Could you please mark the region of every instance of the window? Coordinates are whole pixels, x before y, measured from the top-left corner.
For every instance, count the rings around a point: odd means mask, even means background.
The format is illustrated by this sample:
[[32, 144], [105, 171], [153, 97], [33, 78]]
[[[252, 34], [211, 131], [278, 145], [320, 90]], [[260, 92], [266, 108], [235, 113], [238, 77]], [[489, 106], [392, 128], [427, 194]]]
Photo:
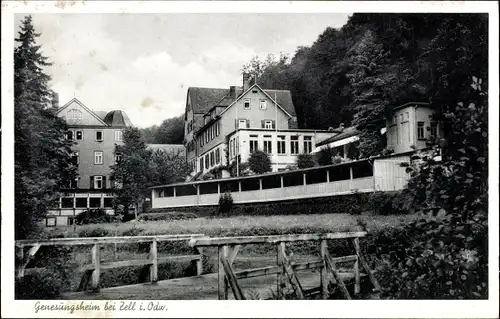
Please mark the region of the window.
[[76, 198], [76, 208], [87, 208], [87, 198]]
[[271, 154], [272, 152], [272, 145], [271, 140], [264, 140], [264, 152], [269, 153], [267, 154]]
[[119, 163], [122, 159], [122, 153], [118, 152], [116, 153], [115, 154], [115, 163]]
[[96, 131], [95, 133], [95, 137], [96, 141], [102, 141], [103, 139], [103, 132], [101, 131]]
[[425, 138], [424, 135], [424, 122], [418, 122], [417, 125], [417, 137], [420, 141], [421, 140]]
[[206, 131], [204, 132], [205, 136], [205, 142], [208, 143], [209, 141], [209, 136], [208, 131]]
[[267, 109], [267, 105], [266, 100], [260, 100], [259, 107], [260, 105], [260, 109], [264, 110]]
[[299, 145], [298, 136], [291, 136], [290, 139], [291, 139], [290, 143], [291, 149], [291, 154], [298, 154], [299, 152]]
[[115, 141], [122, 141], [123, 137], [123, 135], [122, 131], [115, 131], [114, 134], [115, 137]]
[[238, 120], [238, 128], [241, 129], [246, 128], [247, 126], [247, 120], [245, 119], [242, 119]]
[[258, 150], [258, 144], [257, 135], [250, 135], [250, 139], [249, 143], [250, 149], [250, 153], [252, 153]]
[[79, 110], [75, 109], [71, 109], [67, 111], [67, 118], [70, 120], [82, 120], [83, 116], [83, 113]]
[[205, 157], [205, 168], [209, 168], [210, 166], [209, 159], [209, 155], [208, 153]]
[[220, 122], [217, 122], [215, 127], [216, 129], [216, 136], [219, 136], [220, 132]]
[[200, 170], [201, 171], [205, 170], [204, 169], [203, 162], [203, 158], [200, 158], [199, 162]]
[[265, 120], [264, 123], [264, 128], [267, 129], [272, 129], [273, 127], [273, 121], [271, 120]]
[[310, 136], [304, 136], [304, 143], [303, 141], [304, 149], [304, 153], [306, 153], [307, 154], [312, 152], [312, 137]]
[[277, 144], [277, 153], [280, 154], [286, 154], [286, 145], [285, 136], [278, 136], [277, 139], [278, 139]]
[[250, 101], [252, 100], [248, 99], [244, 99], [244, 108], [245, 110], [249, 110], [250, 108]]
[[101, 198], [89, 198], [89, 207], [92, 208], [97, 208], [101, 207]]
[[236, 137], [235, 143], [236, 145], [236, 155], [240, 154], [239, 153], [239, 137]]
[[97, 189], [102, 189], [103, 187], [103, 176], [94, 176], [94, 188]]
[[216, 149], [215, 152], [215, 158], [216, 164], [219, 164], [221, 159], [220, 158], [220, 149]]
[[437, 122], [433, 122], [435, 121], [431, 122], [430, 131], [431, 136], [436, 137], [438, 137]]
[[213, 166], [215, 165], [215, 155], [213, 151], [210, 153], [210, 165]]
[[103, 152], [101, 151], [95, 151], [94, 154], [94, 164], [102, 165], [103, 163]]
[[403, 117], [403, 113], [401, 113], [400, 116], [400, 122], [403, 122], [404, 118]]
[[67, 131], [66, 138], [68, 140], [73, 140], [73, 131]]
[[79, 162], [79, 152], [73, 152], [71, 155], [71, 163], [76, 166], [78, 166]]
[[83, 140], [83, 131], [76, 131], [76, 140]]

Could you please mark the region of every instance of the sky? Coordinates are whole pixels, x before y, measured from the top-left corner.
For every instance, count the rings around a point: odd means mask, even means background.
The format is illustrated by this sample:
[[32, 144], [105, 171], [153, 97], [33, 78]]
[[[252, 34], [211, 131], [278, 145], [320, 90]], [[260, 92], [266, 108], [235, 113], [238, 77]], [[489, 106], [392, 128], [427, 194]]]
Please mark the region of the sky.
[[[36, 31], [42, 33], [38, 40], [44, 54], [53, 64], [47, 71], [52, 77], [51, 86], [58, 94], [62, 106], [75, 96], [93, 111], [108, 111], [118, 109], [125, 111], [135, 126], [142, 127], [158, 125], [164, 120], [184, 113], [187, 89], [192, 86], [227, 88], [231, 85], [241, 85], [241, 67], [254, 56], [265, 57], [269, 52], [279, 56], [280, 52], [289, 53], [291, 58], [298, 46], [310, 46], [327, 27], [339, 28], [347, 22], [348, 14], [341, 13], [309, 14], [284, 13], [274, 14], [233, 13], [229, 14], [137, 14], [32, 14]], [[16, 15], [16, 31], [24, 15]]]

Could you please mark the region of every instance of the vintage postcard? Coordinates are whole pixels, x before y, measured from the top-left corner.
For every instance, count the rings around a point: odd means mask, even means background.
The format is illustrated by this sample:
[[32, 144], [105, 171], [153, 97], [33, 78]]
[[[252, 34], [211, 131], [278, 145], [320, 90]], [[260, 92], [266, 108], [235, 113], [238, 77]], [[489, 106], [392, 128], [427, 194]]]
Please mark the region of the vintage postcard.
[[2, 317], [158, 317], [162, 317], [447, 318], [498, 318], [498, 4], [494, 2], [219, 1], [2, 1]]

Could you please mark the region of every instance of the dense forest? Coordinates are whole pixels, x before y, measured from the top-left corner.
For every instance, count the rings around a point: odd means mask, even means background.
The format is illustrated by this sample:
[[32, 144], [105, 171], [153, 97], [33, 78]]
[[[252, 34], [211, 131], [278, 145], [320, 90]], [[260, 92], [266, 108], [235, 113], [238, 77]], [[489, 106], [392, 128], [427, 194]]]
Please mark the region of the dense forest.
[[[258, 75], [256, 80], [262, 88], [291, 89], [300, 128], [326, 129], [343, 123], [347, 126], [356, 125], [363, 133], [368, 145], [373, 145], [370, 140], [378, 138], [375, 132], [385, 125], [384, 115], [389, 115], [391, 107], [412, 101], [430, 102], [441, 112], [467, 97], [471, 90], [470, 83], [472, 75], [487, 80], [488, 62], [487, 44], [488, 27], [487, 14], [353, 14], [341, 29], [327, 28], [310, 47], [299, 47], [292, 58], [283, 55], [277, 58], [271, 55], [264, 60], [255, 57], [242, 69]], [[366, 156], [376, 150], [366, 149]]]

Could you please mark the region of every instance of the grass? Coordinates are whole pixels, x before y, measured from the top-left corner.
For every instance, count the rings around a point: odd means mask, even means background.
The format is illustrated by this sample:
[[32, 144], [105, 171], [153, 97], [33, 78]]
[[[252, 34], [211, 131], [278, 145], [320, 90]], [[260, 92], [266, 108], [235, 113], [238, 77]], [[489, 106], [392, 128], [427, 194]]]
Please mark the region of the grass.
[[[185, 220], [130, 222], [118, 224], [98, 224], [77, 226], [75, 234], [72, 227], [62, 228], [46, 228], [46, 234], [53, 236], [62, 234], [66, 237], [77, 237], [79, 232], [94, 229], [104, 229], [108, 231], [109, 236], [166, 234], [180, 234], [197, 233], [213, 237], [224, 236], [243, 236], [280, 234], [358, 231], [363, 229], [358, 222], [361, 218], [369, 233], [405, 224], [414, 219], [415, 215], [390, 215], [386, 216], [367, 214], [355, 216], [347, 214], [303, 214], [305, 215], [259, 216], [242, 216], [218, 218], [200, 218]], [[275, 264], [276, 247], [271, 244], [249, 245], [242, 248], [239, 253], [234, 266], [239, 269], [245, 269], [261, 267]], [[101, 254], [103, 262], [138, 259], [147, 259], [148, 245], [134, 244], [119, 244], [116, 248], [112, 245], [103, 245]], [[103, 272], [101, 280], [102, 287], [109, 287], [137, 283], [141, 271], [140, 267], [130, 267], [107, 270]], [[182, 263], [172, 263], [162, 266], [158, 273], [161, 280], [189, 275], [193, 270], [189, 262]], [[293, 253], [293, 261], [306, 260], [319, 253], [318, 244], [313, 242], [295, 243], [289, 248]], [[179, 255], [190, 254], [192, 250], [186, 241], [175, 243], [163, 243], [158, 246], [159, 255]], [[76, 267], [80, 267], [91, 262], [90, 247], [73, 247], [70, 258]], [[338, 241], [330, 246], [332, 256], [344, 255], [353, 249], [348, 242]], [[215, 270], [217, 263], [217, 252], [215, 248], [204, 249], [204, 254], [208, 257], [210, 270]], [[82, 274], [75, 272], [70, 284], [72, 292], [76, 289]]]
[[79, 232], [85, 229], [104, 228], [112, 235], [120, 236], [125, 232], [129, 232], [133, 229], [137, 229], [139, 235], [154, 234], [179, 234], [200, 233], [211, 237], [224, 236], [267, 235], [275, 234], [350, 231], [360, 230], [357, 220], [360, 219], [364, 221], [369, 232], [378, 230], [383, 228], [394, 227], [408, 222], [415, 218], [414, 215], [390, 215], [386, 216], [366, 214], [355, 216], [347, 214], [306, 214], [302, 215], [262, 216], [242, 216], [219, 218], [199, 218], [187, 220], [159, 221], [132, 222], [117, 224], [97, 224], [77, 226], [75, 235], [72, 227], [64, 228], [47, 228], [48, 234], [53, 235], [63, 234], [67, 237], [77, 237]]

